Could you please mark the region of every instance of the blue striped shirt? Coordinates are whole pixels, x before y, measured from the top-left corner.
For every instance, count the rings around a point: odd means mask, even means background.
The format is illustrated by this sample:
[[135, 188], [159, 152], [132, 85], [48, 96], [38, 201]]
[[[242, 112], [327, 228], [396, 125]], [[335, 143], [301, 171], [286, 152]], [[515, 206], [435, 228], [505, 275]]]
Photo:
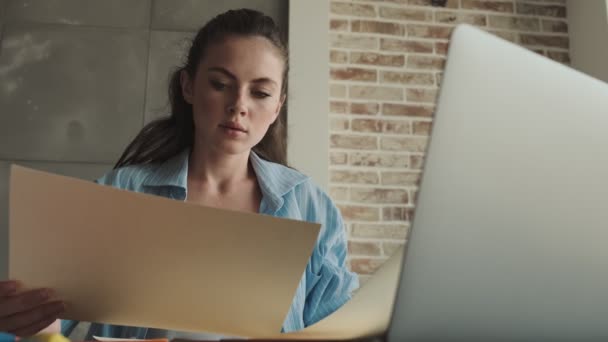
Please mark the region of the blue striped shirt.
[[[313, 253], [308, 263], [282, 327], [283, 332], [299, 330], [320, 320], [333, 312], [350, 299], [351, 292], [359, 286], [357, 275], [348, 270], [346, 263], [347, 247], [342, 218], [332, 200], [307, 177], [299, 172], [284, 166], [264, 160], [251, 151], [250, 159], [262, 193], [262, 199], [259, 210], [261, 214], [319, 223], [322, 225]], [[187, 194], [187, 178], [189, 149], [161, 164], [156, 164], [129, 166], [110, 171], [96, 182], [123, 189], [157, 195], [184, 201]], [[145, 338], [150, 329], [137, 327], [129, 327], [92, 323], [86, 338], [90, 340], [92, 335], [108, 337], [135, 338]], [[62, 324], [62, 333], [67, 336], [74, 328], [77, 322], [64, 320]]]

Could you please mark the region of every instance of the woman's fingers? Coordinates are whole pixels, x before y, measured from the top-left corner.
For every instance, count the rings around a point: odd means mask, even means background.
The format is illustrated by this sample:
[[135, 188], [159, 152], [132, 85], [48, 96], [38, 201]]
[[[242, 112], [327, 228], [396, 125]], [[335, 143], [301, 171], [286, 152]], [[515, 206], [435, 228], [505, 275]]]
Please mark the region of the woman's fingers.
[[42, 330], [52, 324], [65, 309], [64, 303], [57, 300], [49, 301], [53, 296], [52, 290], [48, 289], [34, 289], [21, 292], [22, 287], [18, 281], [11, 280], [7, 281], [0, 281], [0, 331], [9, 332], [18, 336], [27, 336], [32, 335]]
[[54, 316], [50, 316], [43, 320], [33, 324], [27, 327], [15, 330], [10, 333], [20, 337], [26, 337], [34, 335], [50, 325], [58, 318]]
[[0, 318], [0, 331], [7, 331], [18, 336], [27, 336], [29, 332], [35, 333], [43, 329], [54, 322], [61, 313], [65, 311], [65, 304], [60, 301], [54, 301], [40, 305], [27, 311], [17, 313], [7, 317]]
[[51, 290], [47, 289], [35, 289], [0, 299], [0, 320], [4, 317], [26, 311], [36, 307], [45, 302], [51, 298]]

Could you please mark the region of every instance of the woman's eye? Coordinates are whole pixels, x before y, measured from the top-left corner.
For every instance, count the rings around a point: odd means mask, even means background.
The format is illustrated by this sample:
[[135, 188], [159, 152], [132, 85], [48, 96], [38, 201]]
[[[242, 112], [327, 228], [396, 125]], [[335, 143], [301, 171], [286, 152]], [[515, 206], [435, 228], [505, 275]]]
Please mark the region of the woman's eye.
[[254, 91], [253, 94], [255, 97], [260, 98], [266, 98], [271, 96], [271, 95], [265, 92], [261, 91]]
[[213, 80], [211, 80], [210, 83], [214, 89], [219, 90], [225, 90], [228, 86], [228, 85], [219, 81]]

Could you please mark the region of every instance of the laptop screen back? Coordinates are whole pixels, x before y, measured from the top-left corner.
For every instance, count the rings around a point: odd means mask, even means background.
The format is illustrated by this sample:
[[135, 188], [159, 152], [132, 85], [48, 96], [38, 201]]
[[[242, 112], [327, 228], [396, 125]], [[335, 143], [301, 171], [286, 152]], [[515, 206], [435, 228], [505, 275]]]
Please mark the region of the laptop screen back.
[[469, 26], [459, 26], [452, 39], [409, 242], [389, 335], [390, 341], [587, 341], [608, 337], [608, 85]]

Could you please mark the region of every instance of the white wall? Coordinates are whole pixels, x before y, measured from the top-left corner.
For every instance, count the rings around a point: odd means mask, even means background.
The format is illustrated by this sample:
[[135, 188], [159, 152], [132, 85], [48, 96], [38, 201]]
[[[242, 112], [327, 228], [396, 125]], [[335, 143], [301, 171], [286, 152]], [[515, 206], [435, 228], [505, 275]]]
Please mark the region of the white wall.
[[329, 5], [328, 0], [294, 0], [289, 2], [289, 37], [290, 63], [288, 117], [288, 161], [292, 166], [311, 177], [315, 183], [326, 191], [328, 187], [329, 173], [329, 101]]
[[575, 68], [601, 80], [608, 82], [608, 0], [568, 0], [567, 5], [570, 40], [570, 45], [571, 65]]

